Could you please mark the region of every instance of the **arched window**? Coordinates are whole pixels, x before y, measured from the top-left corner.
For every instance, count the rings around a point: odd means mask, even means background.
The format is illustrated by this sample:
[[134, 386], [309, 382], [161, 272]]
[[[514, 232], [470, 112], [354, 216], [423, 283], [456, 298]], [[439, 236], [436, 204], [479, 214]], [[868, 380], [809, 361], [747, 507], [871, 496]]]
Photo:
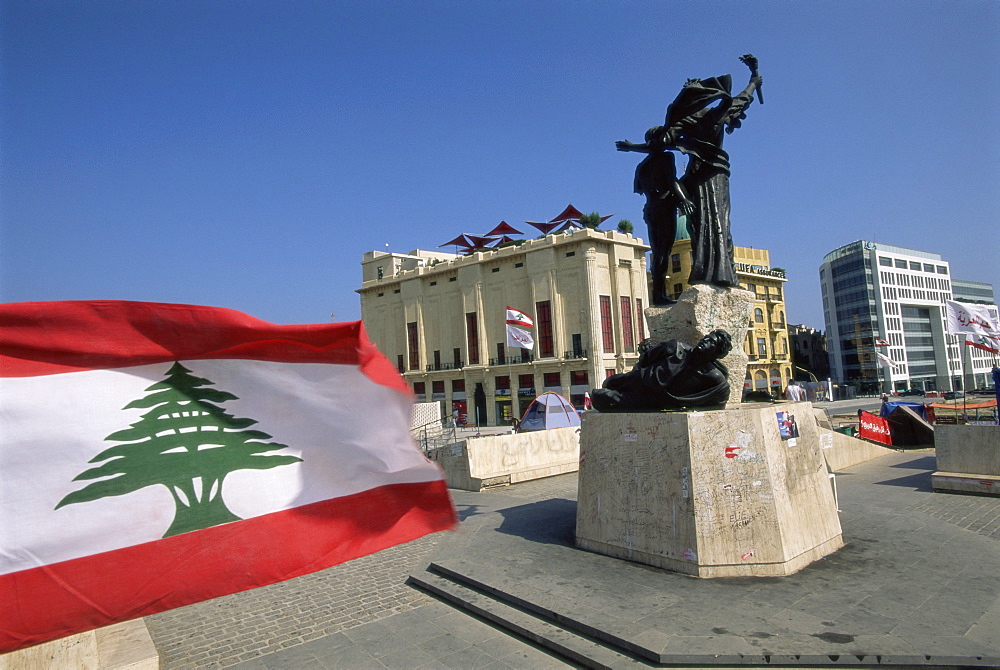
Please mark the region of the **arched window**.
[[760, 390], [767, 391], [767, 377], [765, 371], [759, 370], [754, 373], [754, 390]]
[[782, 382], [780, 373], [778, 369], [770, 369], [770, 378], [771, 386], [780, 391]]
[[761, 308], [754, 308], [754, 318], [757, 323], [764, 323], [764, 317], [763, 312]]
[[779, 323], [781, 327], [785, 327], [785, 314], [783, 311], [779, 311]]

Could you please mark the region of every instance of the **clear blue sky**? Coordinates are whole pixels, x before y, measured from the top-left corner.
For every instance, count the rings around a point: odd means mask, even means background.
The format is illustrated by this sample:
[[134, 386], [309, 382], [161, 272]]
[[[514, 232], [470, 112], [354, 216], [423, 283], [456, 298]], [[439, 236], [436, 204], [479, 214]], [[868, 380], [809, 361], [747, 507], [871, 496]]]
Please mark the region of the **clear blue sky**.
[[643, 238], [642, 199], [631, 191], [636, 155], [615, 152], [615, 139], [641, 140], [687, 78], [732, 73], [739, 87], [747, 80], [738, 56], [749, 51], [759, 57], [766, 105], [753, 105], [744, 126], [726, 140], [732, 163], [733, 232], [736, 245], [769, 248], [773, 265], [788, 269], [788, 319], [823, 329], [817, 271], [825, 253], [859, 238], [942, 253], [956, 277], [1000, 284], [1000, 49], [1000, 4], [994, 0], [875, 2], [649, 2], [543, 1], [380, 2], [168, 0], [96, 2], [0, 0], [0, 300], [123, 299], [229, 306], [280, 324], [359, 319], [360, 256], [371, 249], [432, 249], [461, 232], [484, 233], [500, 222], [551, 219], [567, 205], [630, 219]]

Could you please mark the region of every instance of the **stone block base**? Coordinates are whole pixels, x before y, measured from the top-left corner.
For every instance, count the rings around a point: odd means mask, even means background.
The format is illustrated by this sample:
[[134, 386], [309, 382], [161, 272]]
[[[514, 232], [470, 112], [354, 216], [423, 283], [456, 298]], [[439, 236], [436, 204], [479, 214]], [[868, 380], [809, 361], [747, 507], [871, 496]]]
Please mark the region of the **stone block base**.
[[820, 447], [820, 434], [809, 403], [781, 403], [773, 405], [698, 412], [623, 413], [585, 412], [582, 426], [576, 540], [581, 548], [700, 577], [775, 576], [789, 575], [843, 546], [834, 493]]
[[679, 296], [677, 304], [669, 307], [649, 307], [645, 311], [651, 339], [656, 343], [674, 339], [694, 347], [702, 337], [717, 329], [726, 330], [732, 338], [732, 351], [720, 361], [729, 369], [730, 392], [729, 405], [733, 406], [741, 403], [748, 358], [743, 348], [755, 299], [752, 292], [739, 288], [723, 288], [700, 284], [689, 287]]
[[938, 471], [932, 475], [932, 486], [934, 491], [1000, 496], [1000, 426], [982, 425], [937, 425], [935, 431], [935, 448]]
[[5, 654], [0, 655], [0, 670], [157, 670], [160, 666], [158, 654], [143, 619], [136, 619], [59, 639]]
[[932, 487], [935, 492], [948, 492], [978, 495], [1000, 496], [1000, 476], [994, 475], [980, 475], [941, 471], [932, 474]]

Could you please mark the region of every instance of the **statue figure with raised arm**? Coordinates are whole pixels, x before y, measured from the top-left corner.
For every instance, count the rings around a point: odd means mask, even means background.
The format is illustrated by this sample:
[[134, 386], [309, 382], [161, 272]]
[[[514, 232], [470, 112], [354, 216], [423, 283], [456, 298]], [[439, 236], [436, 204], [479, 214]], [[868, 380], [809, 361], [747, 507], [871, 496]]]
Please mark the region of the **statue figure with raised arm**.
[[[689, 79], [667, 110], [665, 125], [650, 129], [643, 144], [620, 141], [615, 144], [619, 151], [637, 151], [652, 155], [669, 151], [680, 151], [688, 156], [688, 164], [682, 179], [678, 206], [683, 206], [689, 193], [694, 212], [689, 215], [693, 260], [689, 283], [705, 283], [722, 287], [738, 286], [733, 260], [733, 245], [730, 227], [729, 156], [722, 148], [724, 136], [740, 127], [756, 90], [758, 101], [762, 102], [762, 79], [757, 72], [757, 59], [748, 54], [740, 58], [751, 70], [750, 82], [743, 91], [733, 97], [731, 75], [724, 75], [707, 79]], [[655, 267], [657, 252], [655, 246], [652, 252]]]

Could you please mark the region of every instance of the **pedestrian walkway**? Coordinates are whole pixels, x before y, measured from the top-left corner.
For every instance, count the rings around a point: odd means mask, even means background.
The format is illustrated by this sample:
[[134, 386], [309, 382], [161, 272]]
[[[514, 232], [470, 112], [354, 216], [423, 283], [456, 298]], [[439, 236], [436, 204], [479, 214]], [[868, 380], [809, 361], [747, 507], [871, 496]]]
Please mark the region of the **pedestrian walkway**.
[[[559, 668], [601, 663], [608, 667], [656, 667], [642, 652], [653, 648], [665, 662], [695, 666], [914, 665], [929, 667], [949, 665], [989, 666], [1000, 657], [1000, 499], [932, 493], [929, 478], [935, 467], [933, 451], [899, 452], [846, 470], [837, 477], [845, 548], [786, 578], [700, 580], [577, 550], [573, 545], [577, 476], [571, 474], [478, 493], [451, 491], [462, 523], [457, 531], [428, 537], [312, 575], [146, 618], [164, 668]], [[440, 585], [448, 573], [466, 581], [441, 587], [459, 592], [477, 614], [444, 603], [405, 583], [408, 575]], [[485, 621], [492, 620], [521, 626], [519, 636]], [[631, 649], [616, 648], [615, 639], [635, 644]], [[520, 599], [522, 607], [511, 608], [505, 598]], [[559, 620], [539, 615], [531, 609], [552, 613]], [[594, 634], [581, 636], [574, 625]], [[598, 628], [614, 633], [602, 638]]]

